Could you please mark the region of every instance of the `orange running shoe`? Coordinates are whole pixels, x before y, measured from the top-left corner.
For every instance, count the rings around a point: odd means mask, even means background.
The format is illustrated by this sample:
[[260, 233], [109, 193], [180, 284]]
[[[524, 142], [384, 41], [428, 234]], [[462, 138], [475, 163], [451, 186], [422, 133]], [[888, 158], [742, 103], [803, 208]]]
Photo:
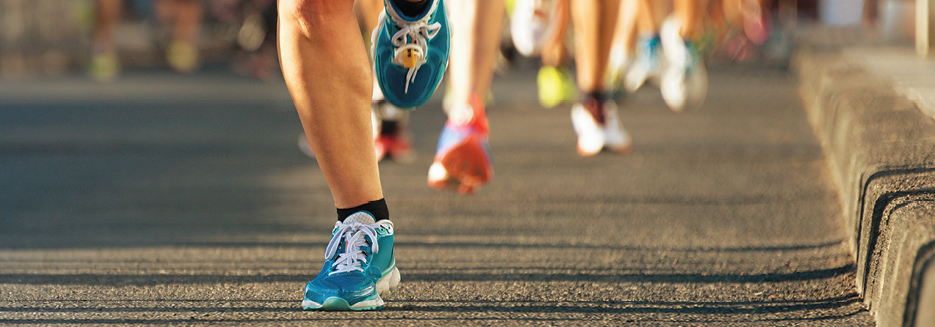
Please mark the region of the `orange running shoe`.
[[488, 142], [489, 136], [489, 127], [484, 108], [478, 95], [473, 94], [469, 103], [459, 108], [454, 108], [441, 134], [434, 162], [429, 169], [428, 178], [428, 186], [441, 190], [451, 186], [456, 187], [460, 194], [470, 194], [475, 192], [477, 188], [491, 180], [493, 176], [492, 157]]

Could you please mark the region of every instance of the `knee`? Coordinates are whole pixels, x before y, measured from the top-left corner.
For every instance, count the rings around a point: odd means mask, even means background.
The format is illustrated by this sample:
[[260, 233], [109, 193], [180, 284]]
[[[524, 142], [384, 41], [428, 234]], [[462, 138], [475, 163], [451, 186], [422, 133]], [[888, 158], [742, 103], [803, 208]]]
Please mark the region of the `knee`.
[[278, 9], [281, 22], [294, 22], [303, 27], [314, 26], [329, 23], [338, 19], [344, 19], [348, 13], [353, 13], [353, 8], [354, 0], [280, 0]]

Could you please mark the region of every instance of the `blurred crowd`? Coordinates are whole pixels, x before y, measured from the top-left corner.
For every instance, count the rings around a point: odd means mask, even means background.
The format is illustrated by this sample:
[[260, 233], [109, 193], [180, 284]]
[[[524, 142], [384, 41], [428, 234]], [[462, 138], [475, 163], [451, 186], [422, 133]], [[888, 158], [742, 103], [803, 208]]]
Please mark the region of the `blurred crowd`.
[[[194, 72], [205, 64], [218, 63], [228, 64], [239, 73], [267, 80], [279, 74], [275, 46], [276, 0], [0, 0], [0, 78], [58, 75], [82, 70], [97, 81], [113, 81], [125, 67], [165, 66], [183, 73]], [[737, 29], [726, 25], [731, 19], [721, 11], [713, 10], [707, 15], [707, 24], [711, 27], [705, 35], [706, 55], [733, 60], [746, 60], [787, 55], [788, 44], [781, 29], [771, 30], [771, 34], [748, 37], [736, 34]], [[765, 2], [763, 7], [770, 24], [783, 25], [782, 15], [818, 17], [819, 0], [775, 0]], [[503, 58], [509, 60], [519, 56], [508, 36], [503, 45]], [[855, 7], [861, 7], [862, 1], [854, 0]]]
[[184, 74], [196, 71], [205, 64], [220, 63], [229, 64], [239, 72], [264, 79], [269, 78], [278, 70], [275, 55], [275, 0], [0, 0], [0, 78], [17, 78], [56, 75], [84, 70], [91, 78], [101, 81], [113, 81], [125, 67], [166, 66]]

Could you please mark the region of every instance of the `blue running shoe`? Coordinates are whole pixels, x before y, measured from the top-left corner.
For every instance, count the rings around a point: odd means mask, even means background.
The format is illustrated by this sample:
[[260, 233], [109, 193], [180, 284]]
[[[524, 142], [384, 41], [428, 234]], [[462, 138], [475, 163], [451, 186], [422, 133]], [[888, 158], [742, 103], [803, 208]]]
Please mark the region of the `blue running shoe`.
[[326, 248], [326, 261], [317, 277], [306, 284], [302, 306], [304, 310], [333, 310], [338, 311], [357, 310], [377, 310], [384, 307], [384, 302], [381, 297], [398, 286], [400, 278], [399, 272], [395, 265], [394, 246], [394, 225], [388, 220], [374, 222], [374, 218], [369, 212], [361, 211], [350, 216], [343, 222], [336, 222], [331, 240]]
[[448, 64], [450, 41], [447, 13], [443, 0], [434, 0], [424, 13], [414, 17], [403, 15], [392, 1], [385, 0], [385, 8], [379, 19], [379, 24], [373, 32], [371, 39], [375, 76], [386, 100], [395, 106], [401, 108], [412, 109], [426, 102], [440, 83]]

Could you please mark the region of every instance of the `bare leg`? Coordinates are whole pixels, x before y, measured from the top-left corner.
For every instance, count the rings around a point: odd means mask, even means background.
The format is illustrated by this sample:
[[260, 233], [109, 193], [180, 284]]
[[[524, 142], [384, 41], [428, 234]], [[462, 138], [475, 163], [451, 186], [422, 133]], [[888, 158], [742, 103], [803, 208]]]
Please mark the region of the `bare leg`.
[[[360, 28], [368, 49], [370, 45], [369, 43], [370, 37], [373, 31], [377, 26], [379, 17], [384, 8], [384, 0], [355, 0], [355, 9], [359, 22]], [[379, 87], [375, 76], [372, 77], [373, 91], [372, 100], [383, 100], [384, 96]]]
[[332, 193], [336, 208], [350, 208], [383, 198], [373, 141], [369, 108], [372, 89], [371, 74], [368, 57], [353, 10], [353, 0], [279, 0], [279, 47], [283, 73], [311, 147]]
[[[489, 130], [485, 110], [480, 97], [487, 94], [491, 83], [500, 42], [503, 17], [505, 13], [505, 6], [502, 0], [458, 0], [446, 2], [450, 13], [451, 38], [449, 67], [450, 89], [446, 101], [451, 105], [446, 107], [449, 117], [440, 139], [434, 162], [430, 167], [428, 177], [428, 185], [437, 189], [447, 188], [451, 182], [457, 182], [459, 192], [463, 194], [473, 193], [480, 186], [488, 182], [494, 176], [488, 143]], [[451, 134], [455, 137], [444, 137]]]
[[574, 0], [571, 9], [572, 17], [575, 28], [575, 37], [578, 84], [580, 89], [585, 92], [602, 92], [607, 90], [606, 75], [611, 44], [612, 44], [618, 11], [613, 9], [619, 8], [619, 0]]
[[564, 41], [568, 20], [568, 5], [567, 0], [556, 0], [554, 4], [553, 14], [555, 20], [553, 30], [549, 32], [548, 37], [544, 43], [541, 53], [541, 58], [543, 65], [556, 67], [564, 65], [569, 56]]
[[109, 82], [114, 80], [119, 73], [120, 65], [116, 50], [115, 37], [115, 30], [120, 16], [123, 0], [97, 0], [96, 5], [96, 20], [94, 30], [91, 56], [88, 68], [90, 76], [96, 80], [102, 82]]
[[661, 20], [668, 14], [669, 8], [660, 1], [644, 0], [636, 0], [637, 2], [638, 20], [637, 18], [638, 29], [640, 33], [650, 33], [655, 34], [658, 32]]
[[688, 39], [695, 37], [699, 33], [701, 32], [701, 22], [703, 13], [702, 8], [705, 8], [707, 1], [701, 0], [675, 0], [674, 2], [673, 15], [682, 22], [680, 34], [683, 38]]
[[196, 44], [197, 42], [201, 27], [204, 9], [201, 0], [169, 0], [175, 2], [175, 24], [173, 28], [173, 39], [190, 44]]
[[199, 65], [199, 53], [198, 42], [204, 9], [201, 0], [157, 0], [155, 6], [157, 17], [171, 26], [171, 41], [167, 50], [167, 58], [171, 67], [177, 71], [187, 73], [194, 71]]
[[93, 39], [94, 45], [94, 51], [99, 52], [110, 52], [115, 50], [114, 38], [115, 28], [122, 9], [123, 0], [97, 0], [97, 4], [96, 20]]
[[578, 136], [578, 153], [584, 156], [595, 155], [605, 148], [622, 153], [630, 152], [632, 141], [620, 124], [614, 102], [608, 98], [609, 84], [606, 77], [617, 17], [620, 4], [619, 0], [573, 0], [571, 7], [571, 13], [575, 31], [576, 58], [579, 89], [585, 93], [584, 100], [572, 107], [572, 123]]
[[155, 0], [154, 5], [156, 15], [159, 20], [171, 27], [169, 36], [172, 41], [193, 41], [197, 35], [201, 17], [203, 12], [200, 1], [188, 0]]
[[549, 28], [544, 36], [540, 53], [542, 64], [537, 75], [538, 92], [540, 105], [545, 108], [552, 108], [564, 103], [575, 101], [577, 97], [577, 89], [573, 77], [565, 66], [568, 62], [570, 55], [566, 45], [565, 38], [569, 22], [568, 0], [554, 0], [551, 4], [553, 8], [548, 8], [551, 14]]
[[616, 51], [620, 53], [632, 53], [635, 49], [637, 38], [640, 13], [641, 0], [622, 0], [619, 5], [618, 20], [616, 24], [613, 49], [621, 49]]
[[364, 37], [365, 41], [369, 40], [370, 34], [377, 25], [379, 16], [384, 8], [384, 0], [357, 0], [355, 3], [355, 9], [358, 14], [360, 24]]
[[503, 0], [449, 0], [449, 11], [453, 13], [450, 18], [452, 37], [450, 60], [449, 66], [452, 104], [464, 104], [468, 103], [473, 92], [481, 96], [485, 96], [490, 88], [500, 43], [502, 22], [505, 10]]

